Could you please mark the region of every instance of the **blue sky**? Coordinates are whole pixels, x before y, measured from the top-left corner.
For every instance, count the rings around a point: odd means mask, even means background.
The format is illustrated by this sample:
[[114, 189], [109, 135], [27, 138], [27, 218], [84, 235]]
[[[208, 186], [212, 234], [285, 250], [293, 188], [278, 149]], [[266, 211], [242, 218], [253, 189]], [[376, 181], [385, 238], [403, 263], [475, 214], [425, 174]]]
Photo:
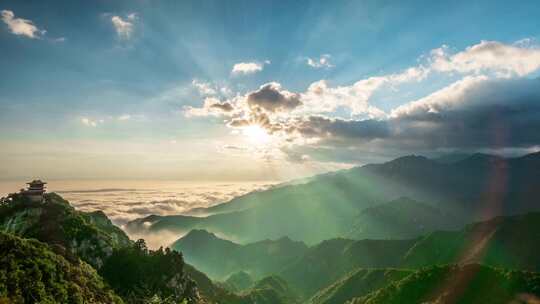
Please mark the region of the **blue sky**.
[[[1, 1], [0, 8], [3, 12], [0, 35], [2, 77], [0, 83], [0, 146], [6, 147], [0, 154], [0, 174], [6, 178], [41, 176], [53, 178], [103, 178], [254, 179], [286, 179], [416, 152], [475, 150], [533, 151], [538, 145], [535, 137], [494, 146], [475, 139], [475, 144], [449, 143], [420, 146], [393, 135], [391, 144], [380, 146], [381, 141], [390, 141], [387, 136], [371, 136], [360, 130], [361, 140], [338, 136], [346, 123], [334, 120], [316, 128], [335, 137], [310, 136], [304, 131], [312, 114], [345, 121], [356, 131], [361, 120], [390, 121], [392, 110], [430, 95], [468, 77], [486, 76], [494, 89], [501, 86], [499, 82], [534, 81], [538, 76], [536, 53], [540, 36], [540, 3], [536, 1], [450, 1], [168, 1]], [[476, 45], [481, 46], [482, 41], [499, 43], [484, 45], [491, 50], [505, 50], [505, 55], [479, 68], [458, 66], [463, 63], [450, 60], [455, 67], [443, 69], [430, 64], [434, 50], [444, 47], [446, 59]], [[428, 76], [416, 76], [415, 80], [384, 80], [384, 87], [372, 91], [366, 100], [356, 101], [358, 91], [347, 97], [331, 88], [347, 88], [364, 79], [398, 74], [412, 67], [424, 67], [430, 71]], [[268, 87], [271, 92], [297, 94], [300, 106], [266, 108], [255, 101], [246, 103], [250, 93], [269, 83], [280, 84]], [[321, 101], [308, 96], [310, 84], [326, 80], [328, 94], [323, 100], [340, 99], [330, 110], [314, 110]], [[231, 104], [235, 109], [229, 113], [207, 112], [203, 106], [204, 98], [212, 98], [207, 103]], [[294, 120], [295, 140], [282, 129], [275, 132], [277, 124], [292, 129]], [[272, 126], [254, 122], [260, 113], [268, 116]], [[233, 128], [231, 121], [247, 121], [241, 128]], [[236, 73], [233, 66], [241, 63], [247, 64]], [[512, 50], [530, 50], [525, 56]], [[511, 64], [523, 59], [518, 67]], [[301, 119], [304, 129], [297, 127]]]

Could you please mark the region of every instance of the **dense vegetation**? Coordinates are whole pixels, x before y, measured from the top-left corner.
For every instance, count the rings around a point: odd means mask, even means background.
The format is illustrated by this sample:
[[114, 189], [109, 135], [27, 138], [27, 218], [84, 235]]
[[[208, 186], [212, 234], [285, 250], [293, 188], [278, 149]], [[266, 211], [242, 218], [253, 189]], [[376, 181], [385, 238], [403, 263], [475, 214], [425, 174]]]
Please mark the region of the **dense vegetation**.
[[111, 291], [91, 266], [79, 260], [70, 261], [59, 255], [52, 252], [47, 245], [34, 240], [27, 240], [0, 232], [0, 303], [107, 303], [122, 303], [122, 300]]
[[51, 245], [58, 245], [66, 250], [65, 256], [73, 255], [79, 257], [96, 268], [100, 268], [106, 258], [112, 253], [113, 249], [128, 245], [130, 241], [126, 234], [114, 225], [100, 213], [85, 213], [77, 211], [65, 200], [57, 194], [51, 193], [45, 195], [43, 203], [31, 202], [21, 195], [16, 195], [11, 202], [0, 205], [0, 230], [27, 238], [33, 238]]
[[434, 266], [420, 270], [408, 276], [366, 296], [351, 300], [349, 304], [380, 304], [417, 303], [478, 303], [503, 304], [517, 302], [523, 302], [528, 298], [540, 297], [540, 273], [504, 270], [475, 264], [470, 264], [465, 266], [448, 265], [444, 266]]
[[499, 217], [486, 221], [472, 224], [459, 231], [434, 232], [421, 239], [407, 252], [402, 263], [406, 267], [419, 267], [439, 264], [456, 263], [482, 263], [488, 265], [512, 269], [519, 269], [535, 271], [540, 271], [540, 221], [540, 213], [531, 212], [527, 214], [508, 217]]
[[215, 235], [203, 230], [192, 230], [186, 235], [175, 242], [171, 246], [172, 249], [180, 251], [184, 254], [186, 261], [212, 277], [216, 279], [222, 280], [231, 274], [240, 271], [245, 271], [255, 278], [261, 278], [273, 273], [300, 257], [306, 252], [308, 248], [304, 243], [293, 241], [286, 237], [275, 240], [266, 240], [244, 245], [221, 239]]
[[184, 270], [184, 263], [182, 255], [177, 252], [161, 248], [155, 251], [147, 249], [144, 240], [139, 240], [133, 246], [123, 247], [115, 250], [112, 255], [108, 258], [99, 272], [118, 294], [124, 298], [128, 303], [145, 303], [150, 299], [154, 299], [163, 303], [197, 303], [200, 299], [195, 282], [187, 276]]
[[387, 268], [389, 269], [369, 269], [361, 268], [346, 275], [331, 285], [316, 294], [307, 302], [311, 304], [341, 304], [356, 297], [361, 297], [379, 289], [394, 281], [402, 279], [412, 272], [409, 270]]

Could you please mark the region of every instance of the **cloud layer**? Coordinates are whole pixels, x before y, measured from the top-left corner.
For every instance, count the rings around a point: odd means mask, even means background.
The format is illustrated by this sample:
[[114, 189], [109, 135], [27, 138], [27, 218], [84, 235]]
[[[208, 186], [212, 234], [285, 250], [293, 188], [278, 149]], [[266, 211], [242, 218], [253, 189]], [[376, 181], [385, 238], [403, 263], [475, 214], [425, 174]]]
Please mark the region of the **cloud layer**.
[[[354, 153], [361, 151], [394, 151], [398, 154], [423, 150], [437, 150], [531, 148], [540, 147], [540, 133], [535, 131], [540, 129], [540, 80], [526, 77], [540, 70], [540, 48], [527, 40], [509, 44], [493, 41], [483, 41], [454, 53], [447, 45], [433, 50], [416, 65], [400, 72], [361, 79], [350, 85], [332, 87], [326, 80], [315, 81], [303, 92], [296, 93], [285, 90], [278, 82], [272, 82], [262, 85], [259, 89], [222, 101], [205, 101], [203, 108], [191, 108], [202, 115], [226, 116], [225, 125], [235, 130], [253, 126], [261, 127], [276, 140], [271, 148], [284, 152], [290, 160], [309, 159], [309, 155], [297, 151], [324, 149], [345, 149]], [[423, 83], [435, 77], [453, 79], [448, 85], [425, 96], [402, 104], [388, 111], [384, 111], [372, 103], [373, 94], [383, 90], [395, 90], [405, 84]], [[312, 60], [314, 67], [328, 63], [322, 56], [318, 61]]]

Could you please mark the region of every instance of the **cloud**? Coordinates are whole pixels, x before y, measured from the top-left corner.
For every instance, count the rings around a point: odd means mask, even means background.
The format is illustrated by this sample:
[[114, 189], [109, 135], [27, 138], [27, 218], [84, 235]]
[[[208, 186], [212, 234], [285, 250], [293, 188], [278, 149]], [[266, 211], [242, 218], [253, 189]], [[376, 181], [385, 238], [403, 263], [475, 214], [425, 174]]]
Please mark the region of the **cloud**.
[[257, 91], [252, 92], [247, 95], [247, 102], [250, 107], [258, 107], [270, 112], [282, 111], [287, 110], [291, 110], [301, 105], [300, 95], [296, 93], [292, 93], [281, 88], [281, 84], [274, 82], [262, 85]]
[[121, 121], [126, 121], [131, 119], [133, 117], [129, 114], [125, 114], [118, 116], [118, 120]]
[[323, 139], [346, 140], [354, 139], [362, 141], [368, 141], [377, 138], [385, 138], [389, 136], [390, 132], [385, 121], [372, 119], [360, 120], [349, 120], [334, 118], [330, 118], [322, 116], [309, 116], [309, 117], [296, 121], [289, 125], [288, 130], [289, 133], [298, 133], [305, 137], [314, 137]]
[[195, 79], [192, 80], [192, 85], [196, 88], [200, 95], [207, 96], [216, 94], [216, 90], [217, 89], [213, 88], [212, 84]]
[[[242, 75], [253, 74], [262, 71], [264, 67], [264, 64], [256, 62], [242, 62], [234, 64], [234, 65], [231, 71], [232, 75]], [[269, 60], [268, 63], [269, 65]]]
[[[511, 44], [489, 41], [482, 41], [459, 52], [453, 52], [446, 46], [433, 50], [419, 60], [419, 64], [394, 73], [373, 76], [361, 79], [349, 85], [331, 86], [327, 80], [320, 80], [313, 83], [303, 92], [290, 92], [282, 88], [281, 83], [271, 82], [260, 86], [257, 90], [237, 95], [233, 98], [218, 102], [230, 109], [224, 124], [232, 129], [260, 126], [272, 139], [272, 149], [287, 149], [286, 155], [297, 154], [284, 159], [298, 162], [300, 155], [307, 155], [314, 160], [318, 150], [331, 151], [326, 153], [326, 161], [349, 159], [362, 155], [373, 159], [385, 153], [389, 157], [410, 152], [429, 151], [440, 149], [475, 150], [524, 148], [537, 147], [540, 142], [540, 132], [531, 131], [540, 129], [540, 81], [525, 78], [540, 70], [540, 48], [530, 40], [523, 40]], [[386, 111], [382, 110], [372, 103], [373, 96], [379, 91], [398, 92], [400, 85], [426, 82], [432, 78], [445, 80], [449, 82], [446, 86], [422, 97], [402, 104]], [[209, 111], [210, 105], [206, 100], [203, 115], [216, 115]]]
[[324, 54], [317, 58], [306, 58], [306, 64], [312, 67], [317, 69], [324, 68], [331, 68], [335, 66], [330, 62], [331, 57], [332, 56], [328, 54]]
[[521, 40], [511, 45], [495, 41], [482, 41], [475, 45], [468, 47], [463, 51], [455, 54], [450, 54], [448, 46], [444, 46], [431, 52], [431, 68], [436, 71], [445, 72], [473, 73], [478, 74], [488, 72], [494, 73], [500, 77], [523, 76], [530, 74], [540, 68], [540, 48], [530, 46], [530, 41]]
[[101, 124], [105, 121], [101, 119], [99, 120], [95, 120], [85, 117], [84, 117], [80, 120], [83, 125], [90, 127], [97, 127], [99, 123], [100, 124]]
[[395, 138], [412, 142], [416, 139], [422, 138], [422, 142], [416, 142], [417, 147], [432, 148], [453, 148], [498, 149], [502, 148], [534, 146], [540, 144], [540, 135], [537, 131], [540, 127], [540, 79], [516, 79], [512, 80], [490, 79], [481, 76], [465, 78], [428, 96], [398, 108], [392, 113], [392, 118], [389, 123], [394, 124]]
[[288, 129], [291, 134], [297, 133], [304, 137], [314, 137], [319, 139], [317, 146], [331, 145], [335, 149], [368, 149], [372, 151], [397, 151], [401, 154], [424, 150], [444, 149], [463, 150], [493, 150], [519, 147], [524, 148], [536, 146], [540, 143], [540, 109], [540, 79], [517, 79], [513, 80], [497, 79], [490, 79], [480, 76], [463, 79], [425, 97], [402, 106], [394, 110], [388, 119], [378, 120], [374, 119], [354, 120], [333, 119], [321, 116], [289, 122]]
[[127, 15], [125, 19], [122, 19], [122, 17], [116, 15], [111, 17], [111, 22], [114, 27], [119, 38], [125, 40], [129, 40], [132, 36], [134, 28], [134, 22], [136, 21], [137, 17], [138, 16], [134, 13], [130, 13], [132, 14]]
[[1, 17], [3, 22], [6, 23], [12, 34], [24, 36], [33, 39], [38, 39], [47, 32], [45, 30], [41, 30], [35, 26], [33, 22], [30, 20], [19, 18], [15, 18], [13, 11], [7, 10], [1, 10]]
[[234, 110], [233, 106], [229, 101], [221, 102], [218, 98], [212, 97], [205, 98], [203, 106], [199, 108], [190, 106], [184, 106], [184, 115], [187, 117], [198, 117], [211, 116], [230, 115]]

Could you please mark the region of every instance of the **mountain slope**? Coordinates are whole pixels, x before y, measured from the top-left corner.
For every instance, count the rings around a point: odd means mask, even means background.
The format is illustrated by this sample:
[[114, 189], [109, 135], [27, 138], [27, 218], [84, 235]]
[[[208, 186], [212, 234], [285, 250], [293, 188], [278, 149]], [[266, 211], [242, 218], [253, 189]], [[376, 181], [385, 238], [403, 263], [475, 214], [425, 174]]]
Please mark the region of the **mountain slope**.
[[202, 230], [192, 230], [186, 235], [171, 245], [172, 249], [182, 252], [187, 262], [213, 277], [219, 279], [223, 279], [230, 274], [240, 271], [245, 271], [255, 278], [265, 276], [274, 272], [301, 256], [307, 251], [307, 246], [300, 242], [295, 242], [287, 238], [283, 238], [276, 240], [267, 240], [245, 245], [241, 245], [225, 240], [219, 238], [213, 234]]
[[70, 261], [51, 251], [47, 245], [34, 240], [26, 240], [15, 236], [0, 232], [0, 302], [5, 303], [108, 303], [123, 303], [121, 299], [110, 290], [92, 267], [79, 260]]
[[366, 296], [354, 299], [346, 303], [355, 304], [370, 304], [425, 303], [489, 303], [493, 304], [520, 303], [527, 299], [532, 303], [536, 303], [540, 294], [540, 274], [532, 272], [514, 271], [493, 268], [476, 264], [462, 266], [448, 265], [431, 267], [420, 270], [398, 281], [392, 283]]
[[351, 229], [346, 236], [353, 239], [364, 239], [368, 238], [377, 239], [411, 239], [435, 230], [452, 229], [456, 229], [461, 228], [464, 224], [459, 218], [451, 214], [433, 206], [402, 197], [398, 199], [363, 210], [355, 219]]
[[540, 256], [536, 253], [540, 252], [540, 213], [529, 213], [524, 215], [500, 217], [485, 221], [472, 224], [459, 231], [441, 231], [432, 233], [420, 239], [404, 256], [403, 265], [409, 267], [419, 267], [437, 264], [456, 263], [478, 263], [507, 268], [540, 271]]
[[66, 255], [72, 255], [77, 256], [98, 269], [103, 265], [105, 259], [117, 248], [129, 245], [131, 242], [125, 233], [111, 223], [102, 212], [86, 213], [77, 211], [63, 198], [53, 193], [45, 194], [43, 203], [30, 202], [20, 195], [16, 195], [11, 202], [0, 206], [0, 230], [26, 238], [34, 238], [50, 245], [60, 246], [66, 250]]
[[[365, 209], [403, 197], [422, 202], [428, 202], [443, 214], [454, 214], [460, 223], [486, 219], [499, 215], [511, 215], [540, 209], [531, 198], [540, 196], [540, 152], [521, 157], [507, 159], [488, 155], [476, 154], [462, 160], [450, 163], [443, 163], [418, 156], [405, 156], [386, 163], [369, 165], [314, 177], [304, 184], [290, 184], [248, 194], [225, 203], [203, 210], [209, 216], [200, 218], [185, 216], [152, 216], [131, 222], [126, 226], [129, 230], [156, 233], [163, 230], [170, 230], [184, 233], [192, 229], [204, 229], [246, 243], [266, 239], [274, 239], [285, 236], [311, 244], [315, 244], [323, 240], [348, 235], [352, 226]], [[380, 219], [393, 218], [391, 222], [385, 224], [385, 237], [396, 238], [404, 236], [399, 226], [406, 217], [394, 218], [400, 214], [388, 209], [391, 214]], [[380, 220], [374, 219], [370, 221], [373, 227], [364, 227], [360, 237], [371, 238], [381, 235]], [[426, 224], [436, 223], [440, 216], [436, 213], [426, 212], [436, 217], [423, 219]], [[424, 225], [424, 231], [429, 232], [428, 225]], [[404, 234], [411, 237], [414, 230]]]
[[394, 281], [402, 279], [411, 273], [411, 270], [391, 269], [359, 269], [348, 274], [328, 287], [320, 291], [311, 298], [308, 302], [310, 304], [340, 304], [357, 297], [361, 297], [366, 295], [389, 284]]
[[396, 267], [400, 262], [402, 257], [409, 248], [414, 244], [414, 240], [363, 240], [357, 241], [342, 239], [332, 239], [321, 243], [312, 247], [299, 259], [288, 265], [279, 273], [291, 286], [299, 291], [304, 298], [308, 298], [321, 289], [326, 287], [339, 279], [352, 270], [360, 267], [365, 268], [379, 268]]

